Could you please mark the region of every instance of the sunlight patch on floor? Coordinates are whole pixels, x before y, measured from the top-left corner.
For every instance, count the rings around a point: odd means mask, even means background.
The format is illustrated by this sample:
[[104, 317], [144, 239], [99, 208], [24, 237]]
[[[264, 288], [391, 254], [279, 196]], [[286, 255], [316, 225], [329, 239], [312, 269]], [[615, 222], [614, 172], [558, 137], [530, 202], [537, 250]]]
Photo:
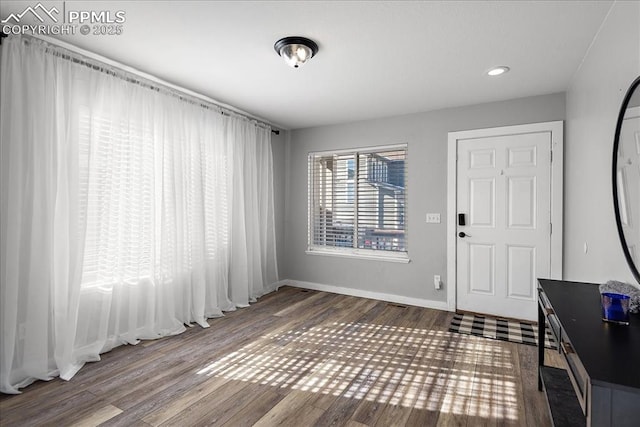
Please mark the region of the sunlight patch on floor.
[[334, 324], [270, 334], [213, 362], [200, 370], [196, 374], [250, 382], [263, 385], [331, 395], [455, 414], [497, 419], [518, 420], [517, 388], [511, 351], [487, 339], [441, 331], [364, 323], [334, 323]]

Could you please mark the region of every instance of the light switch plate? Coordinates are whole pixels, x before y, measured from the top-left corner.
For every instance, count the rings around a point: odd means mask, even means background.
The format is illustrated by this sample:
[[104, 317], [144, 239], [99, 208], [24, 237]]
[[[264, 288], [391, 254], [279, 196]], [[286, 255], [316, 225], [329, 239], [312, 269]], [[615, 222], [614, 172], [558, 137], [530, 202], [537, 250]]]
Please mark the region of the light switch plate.
[[439, 213], [427, 213], [426, 216], [426, 223], [439, 223], [441, 222], [440, 215]]

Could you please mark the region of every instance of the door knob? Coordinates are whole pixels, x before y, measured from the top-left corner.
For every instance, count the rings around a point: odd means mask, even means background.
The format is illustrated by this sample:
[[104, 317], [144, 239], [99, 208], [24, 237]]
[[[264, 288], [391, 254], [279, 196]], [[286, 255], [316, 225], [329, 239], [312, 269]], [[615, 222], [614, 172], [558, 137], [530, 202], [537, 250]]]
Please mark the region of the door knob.
[[464, 232], [459, 232], [458, 236], [461, 238], [463, 238], [467, 236], [468, 235]]

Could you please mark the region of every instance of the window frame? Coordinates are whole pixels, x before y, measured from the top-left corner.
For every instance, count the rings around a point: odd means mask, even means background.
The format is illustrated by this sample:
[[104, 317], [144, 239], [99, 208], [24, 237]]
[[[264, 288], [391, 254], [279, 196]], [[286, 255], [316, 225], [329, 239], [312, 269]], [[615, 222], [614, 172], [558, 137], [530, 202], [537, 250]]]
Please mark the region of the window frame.
[[[369, 146], [347, 149], [343, 149], [309, 152], [307, 158], [308, 179], [307, 186], [307, 245], [306, 254], [313, 255], [332, 256], [346, 258], [354, 258], [403, 263], [410, 263], [409, 255], [407, 209], [408, 201], [407, 192], [408, 171], [407, 167], [409, 152], [408, 142], [390, 145]], [[358, 166], [358, 155], [368, 153], [377, 153], [392, 150], [401, 150], [405, 151], [404, 194], [404, 237], [405, 251], [395, 251], [379, 249], [366, 249], [354, 247], [348, 247], [317, 245], [313, 243], [314, 229], [314, 211], [316, 190], [314, 186], [314, 161], [321, 157], [325, 157], [345, 155], [354, 155], [355, 169], [354, 184], [356, 188], [354, 196], [354, 211], [358, 211], [358, 177], [360, 172]], [[353, 238], [356, 246], [358, 239], [358, 233], [357, 216], [354, 212], [354, 226]]]

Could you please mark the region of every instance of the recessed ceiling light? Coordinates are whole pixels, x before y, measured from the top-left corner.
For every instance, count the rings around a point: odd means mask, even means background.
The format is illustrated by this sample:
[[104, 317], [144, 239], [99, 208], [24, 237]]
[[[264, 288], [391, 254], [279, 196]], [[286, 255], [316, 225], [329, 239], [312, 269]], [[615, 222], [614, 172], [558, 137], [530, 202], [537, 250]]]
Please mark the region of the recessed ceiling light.
[[496, 66], [498, 67], [494, 67], [486, 73], [490, 76], [498, 76], [507, 72], [511, 69], [510, 68], [506, 66]]

